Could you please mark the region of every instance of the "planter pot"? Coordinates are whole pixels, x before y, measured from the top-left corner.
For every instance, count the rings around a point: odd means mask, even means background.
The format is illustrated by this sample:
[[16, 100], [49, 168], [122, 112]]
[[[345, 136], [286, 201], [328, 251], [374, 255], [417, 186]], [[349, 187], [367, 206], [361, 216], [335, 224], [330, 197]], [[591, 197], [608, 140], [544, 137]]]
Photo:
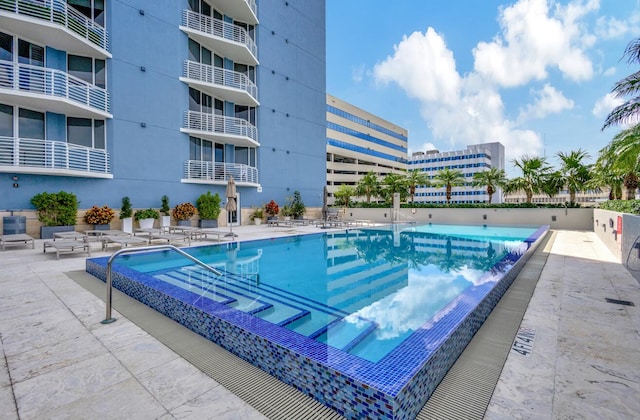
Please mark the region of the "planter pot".
[[279, 219], [275, 216], [270, 216], [266, 218], [268, 219], [266, 220], [271, 221], [277, 220]]
[[253, 221], [254, 219], [254, 224], [256, 225], [260, 225], [262, 220], [261, 218], [254, 218]]
[[110, 230], [110, 224], [96, 224], [98, 225], [93, 225], [94, 230]]
[[155, 219], [151, 218], [147, 218], [149, 219], [141, 219], [138, 221], [141, 229], [152, 229], [154, 225]]
[[297, 220], [303, 220], [304, 218], [304, 216], [295, 216], [294, 219]]
[[161, 227], [169, 227], [171, 222], [171, 216], [167, 216], [163, 215], [160, 219]]
[[286, 221], [288, 221], [292, 218], [289, 216], [285, 216], [282, 218]]
[[133, 233], [133, 219], [132, 217], [122, 218], [122, 230], [127, 233]]
[[60, 232], [73, 232], [76, 226], [42, 226], [40, 232], [40, 239], [52, 239], [54, 234]]
[[199, 220], [199, 227], [202, 228], [217, 228], [218, 226], [218, 221], [216, 220], [203, 219]]
[[185, 226], [190, 227], [191, 225], [191, 221], [189, 220], [177, 220], [177, 225], [180, 226]]

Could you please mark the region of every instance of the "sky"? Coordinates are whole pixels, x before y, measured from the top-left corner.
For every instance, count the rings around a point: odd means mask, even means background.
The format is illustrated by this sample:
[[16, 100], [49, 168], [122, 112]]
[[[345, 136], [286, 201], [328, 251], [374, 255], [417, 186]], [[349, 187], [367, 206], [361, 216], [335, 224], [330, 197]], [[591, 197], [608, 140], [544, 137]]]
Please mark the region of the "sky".
[[591, 155], [586, 163], [593, 163], [601, 150], [624, 126], [601, 130], [606, 115], [623, 100], [610, 94], [614, 83], [640, 69], [637, 64], [630, 65], [622, 55], [630, 41], [640, 36], [640, 0], [505, 0], [450, 0], [445, 2], [432, 0], [326, 0], [326, 34], [327, 92], [364, 110], [408, 130], [408, 153], [433, 149], [442, 151], [459, 150], [471, 144], [499, 141], [505, 146], [507, 175], [517, 176], [512, 161], [523, 156], [545, 156], [550, 164], [558, 166], [557, 154], [582, 149]]

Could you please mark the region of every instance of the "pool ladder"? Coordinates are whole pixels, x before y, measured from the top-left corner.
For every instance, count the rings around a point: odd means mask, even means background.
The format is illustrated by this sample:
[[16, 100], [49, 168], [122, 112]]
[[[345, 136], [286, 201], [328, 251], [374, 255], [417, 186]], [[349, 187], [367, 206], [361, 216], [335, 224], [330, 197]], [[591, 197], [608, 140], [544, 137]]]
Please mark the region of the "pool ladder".
[[113, 253], [107, 262], [106, 275], [106, 289], [107, 293], [106, 300], [106, 318], [100, 323], [107, 324], [114, 322], [116, 319], [112, 317], [112, 264], [114, 259], [119, 256], [125, 254], [129, 254], [161, 250], [172, 250], [185, 257], [202, 267], [218, 276], [223, 276], [223, 274], [219, 271], [175, 246], [167, 244], [168, 245], [160, 245], [143, 247], [129, 248], [123, 248]]

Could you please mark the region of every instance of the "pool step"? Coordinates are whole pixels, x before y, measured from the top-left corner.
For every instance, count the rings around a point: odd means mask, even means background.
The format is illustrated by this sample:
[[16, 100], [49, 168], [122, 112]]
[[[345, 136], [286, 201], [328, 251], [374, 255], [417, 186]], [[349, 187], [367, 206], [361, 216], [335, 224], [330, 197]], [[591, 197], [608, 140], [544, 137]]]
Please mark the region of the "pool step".
[[328, 325], [323, 331], [319, 331], [314, 334], [318, 341], [323, 342], [331, 346], [345, 351], [349, 351], [377, 329], [376, 323], [372, 321], [364, 319], [355, 319], [352, 317], [348, 318], [343, 318]]

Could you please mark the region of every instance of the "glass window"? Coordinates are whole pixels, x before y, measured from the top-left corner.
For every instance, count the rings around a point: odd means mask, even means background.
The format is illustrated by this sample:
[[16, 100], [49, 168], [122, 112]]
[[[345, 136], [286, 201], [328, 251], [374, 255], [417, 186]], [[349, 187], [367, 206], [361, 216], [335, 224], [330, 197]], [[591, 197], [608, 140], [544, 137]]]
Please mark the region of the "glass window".
[[224, 162], [224, 147], [222, 144], [216, 143], [215, 146], [215, 162]]
[[67, 3], [71, 6], [89, 19], [102, 26], [103, 28], [105, 25], [105, 11], [104, 0], [67, 0]]
[[19, 39], [18, 42], [18, 56], [19, 63], [32, 65], [42, 67], [44, 66], [44, 48], [26, 41]]
[[102, 88], [106, 88], [106, 69], [105, 60], [95, 59], [95, 85]]
[[236, 147], [235, 150], [235, 163], [244, 164], [249, 164], [249, 157], [248, 148], [246, 147]]
[[106, 149], [106, 145], [105, 120], [94, 120], [94, 148], [101, 149]]
[[13, 61], [13, 36], [0, 32], [0, 60], [9, 61]]
[[201, 157], [200, 150], [201, 139], [194, 137], [190, 137], [190, 160], [200, 160]]
[[88, 83], [93, 84], [92, 58], [88, 57], [85, 57], [73, 55], [68, 55], [68, 73], [73, 76], [85, 81]]
[[188, 60], [196, 62], [200, 62], [200, 44], [199, 44], [195, 41], [191, 39], [190, 38], [188, 42], [189, 56]]
[[33, 139], [45, 139], [45, 132], [44, 113], [20, 108], [19, 111], [19, 119], [18, 123], [19, 131], [19, 137]]
[[7, 137], [13, 137], [13, 107], [9, 105], [4, 104], [0, 104], [0, 136]]
[[81, 146], [92, 147], [92, 126], [91, 119], [68, 117], [67, 120], [67, 142], [71, 144], [75, 144]]

